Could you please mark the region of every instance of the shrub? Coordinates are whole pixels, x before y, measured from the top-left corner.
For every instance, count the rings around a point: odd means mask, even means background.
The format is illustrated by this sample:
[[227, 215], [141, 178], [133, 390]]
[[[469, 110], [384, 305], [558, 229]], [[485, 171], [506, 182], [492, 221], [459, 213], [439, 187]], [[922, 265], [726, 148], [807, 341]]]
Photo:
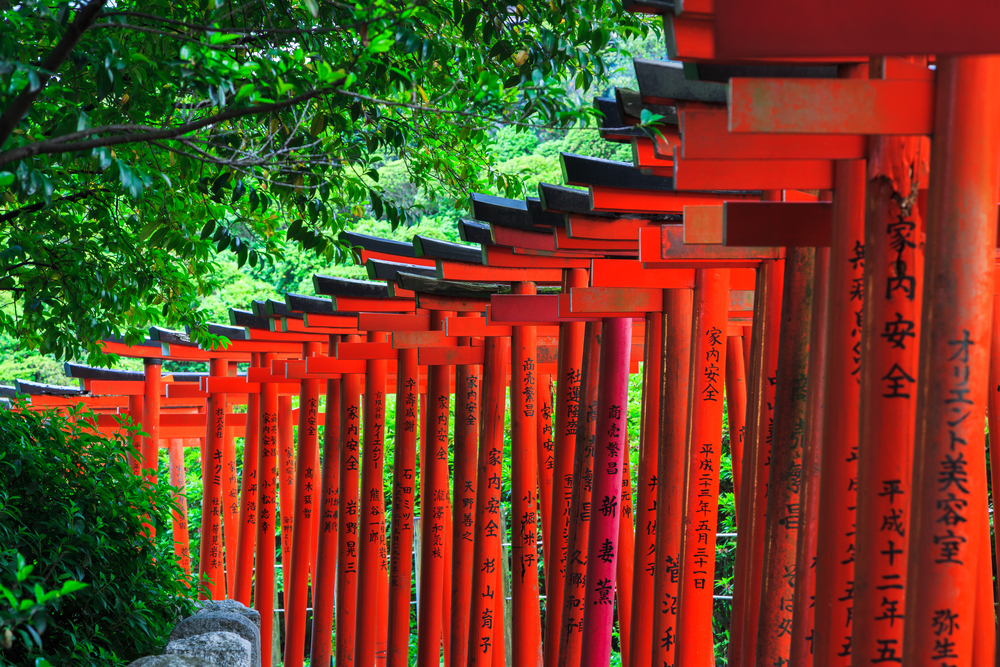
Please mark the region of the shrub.
[[[86, 421], [91, 413], [73, 412], [67, 415], [0, 410], [0, 586], [7, 590], [0, 600], [0, 663], [20, 665], [111, 665], [125, 663], [144, 655], [158, 652], [176, 620], [194, 611], [195, 580], [176, 564], [169, 532], [173, 491], [165, 482], [153, 483], [131, 474], [126, 455], [129, 445], [123, 437], [108, 438], [94, 431]], [[147, 526], [153, 526], [159, 539], [150, 539]]]

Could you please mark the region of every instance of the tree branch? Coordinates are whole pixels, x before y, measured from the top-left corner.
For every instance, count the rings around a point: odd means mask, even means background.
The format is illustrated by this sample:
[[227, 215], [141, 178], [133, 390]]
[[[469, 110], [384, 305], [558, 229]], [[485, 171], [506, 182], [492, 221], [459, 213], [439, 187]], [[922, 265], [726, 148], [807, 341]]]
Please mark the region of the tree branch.
[[116, 145], [174, 139], [194, 131], [219, 124], [228, 120], [253, 115], [265, 114], [340, 90], [332, 88], [324, 88], [315, 90], [278, 102], [234, 109], [175, 127], [162, 129], [152, 129], [113, 136], [107, 136], [85, 141], [67, 141], [66, 137], [84, 134], [91, 135], [101, 131], [126, 131], [147, 126], [116, 125], [94, 128], [0, 152], [0, 165], [2, 165], [36, 155], [75, 152]]
[[[19, 208], [4, 214], [0, 215], [0, 224], [16, 218], [26, 213], [36, 212], [46, 208], [46, 204], [40, 203]], [[52, 204], [77, 201], [93, 195], [96, 191], [88, 189], [71, 195], [53, 200]]]
[[79, 10], [60, 41], [40, 65], [39, 86], [33, 91], [30, 86], [22, 91], [0, 115], [0, 147], [2, 147], [20, 121], [27, 113], [33, 103], [52, 76], [69, 56], [83, 35], [90, 27], [108, 0], [91, 0]]

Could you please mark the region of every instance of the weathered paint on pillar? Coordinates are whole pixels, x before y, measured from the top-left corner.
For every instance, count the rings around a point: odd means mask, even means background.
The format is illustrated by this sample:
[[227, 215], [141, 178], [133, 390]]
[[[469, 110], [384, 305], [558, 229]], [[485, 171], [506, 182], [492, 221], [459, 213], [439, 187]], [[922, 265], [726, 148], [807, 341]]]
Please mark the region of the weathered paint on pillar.
[[772, 444], [768, 479], [762, 588], [758, 626], [757, 663], [764, 664], [787, 661], [790, 657], [797, 540], [800, 523], [800, 498], [803, 448], [806, 436], [805, 422], [809, 373], [809, 356], [815, 258], [815, 248], [788, 248], [784, 281]]
[[664, 348], [661, 362], [660, 431], [656, 494], [656, 522], [657, 534], [655, 546], [653, 623], [652, 637], [648, 638], [652, 645], [652, 665], [674, 665], [674, 652], [677, 637], [676, 620], [683, 504], [685, 445], [687, 426], [687, 402], [689, 393], [693, 300], [693, 291], [689, 289], [664, 290], [662, 321]]
[[985, 535], [974, 506], [986, 485], [984, 424], [986, 407], [997, 226], [997, 193], [1000, 188], [1000, 56], [939, 57], [937, 61], [934, 144], [932, 149], [927, 224], [927, 244], [918, 385], [917, 428], [912, 494], [908, 578], [921, 583], [907, 592], [902, 662], [912, 667], [946, 664], [967, 667], [973, 663], [973, 644], [980, 545]]
[[827, 315], [828, 311], [829, 248], [816, 248], [813, 306], [810, 335], [809, 373], [805, 422], [806, 434], [802, 466], [802, 486], [800, 496], [800, 516], [796, 560], [792, 634], [789, 663], [800, 667], [811, 667], [812, 663], [815, 621], [814, 606], [816, 575], [816, 557], [818, 504], [822, 449], [822, 421], [824, 402], [825, 357], [827, 349], [826, 335], [828, 327]]
[[594, 477], [591, 508], [592, 518], [589, 534], [582, 634], [586, 648], [581, 657], [580, 667], [605, 667], [610, 659], [614, 609], [614, 594], [618, 553], [616, 546], [621, 518], [620, 503], [623, 460], [629, 453], [625, 435], [627, 416], [627, 401], [632, 322], [630, 318], [605, 318], [602, 327], [602, 342], [594, 451]]
[[866, 201], [864, 288], [866, 294], [862, 335], [855, 556], [852, 649], [852, 665], [863, 665], [878, 660], [893, 661], [902, 655], [913, 452], [915, 441], [919, 331], [923, 279], [924, 223], [918, 200], [921, 176], [927, 172], [929, 141], [919, 137], [872, 137], [870, 147]]
[[710, 665], [714, 655], [712, 623], [720, 462], [721, 458], [723, 402], [730, 270], [726, 269], [696, 269], [688, 406], [688, 426], [684, 488], [685, 503], [682, 521], [675, 665]]

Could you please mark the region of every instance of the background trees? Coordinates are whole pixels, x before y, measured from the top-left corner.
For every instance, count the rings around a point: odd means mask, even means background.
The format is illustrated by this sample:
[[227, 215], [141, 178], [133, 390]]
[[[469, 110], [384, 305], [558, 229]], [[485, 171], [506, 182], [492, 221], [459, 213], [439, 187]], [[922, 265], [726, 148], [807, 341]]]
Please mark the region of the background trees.
[[[334, 0], [169, 2], [165, 1], [0, 2], [0, 291], [7, 297], [0, 313], [0, 329], [30, 348], [60, 356], [98, 353], [92, 342], [116, 334], [138, 339], [151, 323], [192, 324], [194, 337], [211, 344], [199, 300], [219, 287], [218, 262], [222, 256], [253, 268], [283, 255], [285, 237], [331, 264], [342, 257], [335, 233], [366, 218], [385, 220], [390, 227], [415, 222], [408, 201], [390, 189], [403, 183], [430, 209], [450, 208], [472, 190], [521, 195], [522, 179], [501, 167], [492, 139], [497, 126], [559, 128], [582, 125], [592, 113], [588, 100], [620, 60], [625, 38], [649, 35], [649, 25], [622, 10], [618, 0], [582, 3], [530, 0], [517, 4], [435, 0], [378, 1], [356, 6]], [[397, 163], [388, 183], [381, 182], [388, 163]]]

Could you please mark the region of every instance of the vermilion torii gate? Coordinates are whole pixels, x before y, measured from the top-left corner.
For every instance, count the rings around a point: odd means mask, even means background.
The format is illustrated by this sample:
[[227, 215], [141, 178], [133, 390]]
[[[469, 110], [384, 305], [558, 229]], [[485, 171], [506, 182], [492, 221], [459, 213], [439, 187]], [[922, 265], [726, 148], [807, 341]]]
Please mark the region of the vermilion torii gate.
[[[810, 3], [631, 3], [631, 10], [663, 14], [672, 62], [635, 61], [638, 88], [595, 100], [606, 140], [632, 144], [632, 164], [563, 154], [564, 185], [539, 184], [538, 197], [517, 201], [473, 193], [459, 244], [416, 236], [411, 244], [344, 232], [367, 281], [315, 276], [315, 296], [288, 294], [284, 301], [256, 302], [213, 330], [231, 339], [225, 350], [201, 350], [182, 333], [155, 329], [141, 346], [105, 341], [106, 350], [147, 360], [143, 374], [66, 365], [81, 389], [21, 382], [3, 394], [28, 396], [30, 410], [84, 404], [96, 412], [95, 428], [114, 432], [123, 413], [143, 425], [136, 471], [168, 448], [172, 483], [183, 480], [182, 446], [200, 446], [205, 479], [199, 572], [211, 597], [232, 596], [262, 611], [262, 655], [271, 655], [273, 623], [284, 622], [284, 664], [408, 665], [412, 609], [416, 607], [418, 665], [607, 666], [617, 626], [622, 664], [644, 667], [713, 663], [726, 631], [729, 664], [762, 667], [789, 665], [986, 665], [995, 660], [996, 625], [983, 421], [1000, 410], [1000, 333], [992, 329], [1000, 178], [1000, 59], [961, 52], [991, 44], [963, 15], [898, 6], [913, 29], [900, 38], [879, 12], [860, 5], [831, 41], [795, 27], [818, 25]], [[725, 447], [732, 458], [738, 527], [732, 615], [725, 629], [714, 619], [720, 459]], [[627, 382], [643, 362], [638, 465], [630, 469]], [[161, 374], [164, 359], [209, 362], [208, 375]], [[386, 471], [388, 394], [395, 394], [391, 473]], [[187, 558], [186, 518], [179, 513], [173, 529], [179, 559]], [[280, 553], [284, 616], [273, 613], [277, 549]], [[645, 109], [662, 117], [656, 133], [638, 126]], [[242, 477], [237, 477], [234, 438], [244, 438]]]

